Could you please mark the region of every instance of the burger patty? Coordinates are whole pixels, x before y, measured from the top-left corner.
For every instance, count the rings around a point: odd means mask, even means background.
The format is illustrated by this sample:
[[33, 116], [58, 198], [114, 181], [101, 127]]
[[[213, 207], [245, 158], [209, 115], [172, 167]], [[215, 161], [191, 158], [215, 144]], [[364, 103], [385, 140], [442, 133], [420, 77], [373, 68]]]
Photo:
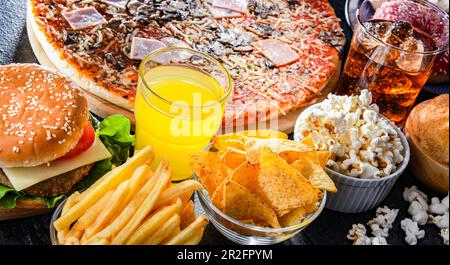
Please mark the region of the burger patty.
[[[23, 190], [27, 195], [45, 197], [53, 197], [59, 195], [68, 193], [74, 185], [84, 179], [89, 173], [93, 165], [90, 164], [57, 176], [46, 180]], [[0, 167], [0, 183], [10, 188], [14, 188], [7, 177], [4, 173]]]

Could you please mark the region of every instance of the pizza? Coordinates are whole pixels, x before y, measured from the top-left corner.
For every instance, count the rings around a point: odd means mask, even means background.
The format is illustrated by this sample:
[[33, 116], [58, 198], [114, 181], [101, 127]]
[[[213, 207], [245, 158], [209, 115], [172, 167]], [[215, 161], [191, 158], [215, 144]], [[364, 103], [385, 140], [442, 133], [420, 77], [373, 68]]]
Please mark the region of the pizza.
[[175, 46], [189, 47], [208, 54], [220, 61], [229, 71], [233, 80], [234, 89], [226, 108], [224, 121], [238, 125], [287, 114], [312, 102], [321, 92], [340, 65], [339, 51], [345, 43], [345, 36], [340, 26], [340, 21], [327, 0], [45, 0], [29, 0], [29, 14], [34, 33], [48, 56], [59, 70], [76, 81], [85, 90], [132, 112], [137, 88], [139, 66], [142, 58], [147, 54], [162, 47]]

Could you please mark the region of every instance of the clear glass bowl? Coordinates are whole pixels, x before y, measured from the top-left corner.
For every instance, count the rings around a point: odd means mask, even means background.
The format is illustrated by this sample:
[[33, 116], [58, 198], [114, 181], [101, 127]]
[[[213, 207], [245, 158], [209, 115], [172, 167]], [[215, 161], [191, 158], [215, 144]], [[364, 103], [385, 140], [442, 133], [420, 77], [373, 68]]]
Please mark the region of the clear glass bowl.
[[60, 216], [63, 208], [67, 200], [66, 198], [57, 208], [56, 208], [52, 216], [50, 224], [50, 237], [52, 245], [60, 245], [57, 234], [57, 232], [53, 224]]
[[[204, 210], [207, 217], [217, 230], [232, 242], [243, 245], [273, 245], [288, 240], [302, 231], [320, 215], [326, 204], [327, 193], [325, 191], [323, 198], [319, 203], [318, 210], [306, 217], [303, 222], [291, 227], [281, 228], [267, 228], [250, 225], [239, 221], [227, 215], [217, 208], [212, 202], [206, 190], [197, 191], [197, 195], [200, 203]], [[194, 173], [194, 177], [197, 181], [199, 179]]]

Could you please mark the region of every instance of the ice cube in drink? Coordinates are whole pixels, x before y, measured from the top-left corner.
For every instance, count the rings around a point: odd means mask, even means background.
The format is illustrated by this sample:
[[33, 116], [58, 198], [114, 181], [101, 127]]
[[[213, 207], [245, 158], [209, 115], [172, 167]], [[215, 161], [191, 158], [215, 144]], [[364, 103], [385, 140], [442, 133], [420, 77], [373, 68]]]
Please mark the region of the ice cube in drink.
[[338, 94], [359, 94], [361, 90], [368, 89], [372, 91], [375, 103], [379, 105], [381, 113], [401, 126], [430, 74], [435, 57], [429, 57], [433, 62], [427, 61], [424, 52], [436, 50], [437, 46], [433, 38], [406, 22], [393, 22], [386, 20], [375, 19], [364, 23], [364, 29], [360, 29], [353, 40], [338, 90]]

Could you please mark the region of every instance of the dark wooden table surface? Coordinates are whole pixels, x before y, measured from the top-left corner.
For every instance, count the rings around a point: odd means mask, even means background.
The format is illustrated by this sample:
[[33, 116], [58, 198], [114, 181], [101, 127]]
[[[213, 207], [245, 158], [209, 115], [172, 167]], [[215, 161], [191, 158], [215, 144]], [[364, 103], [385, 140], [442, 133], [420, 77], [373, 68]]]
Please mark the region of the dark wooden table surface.
[[[25, 21], [26, 0], [0, 0], [0, 64], [6, 64], [14, 62], [21, 63], [37, 63], [26, 34]], [[342, 214], [325, 209], [318, 219], [299, 235], [284, 243], [291, 245], [345, 245], [351, 243], [345, 238], [352, 224], [359, 223], [365, 224], [375, 216], [375, 210], [359, 214]], [[0, 222], [0, 245], [43, 245], [50, 244], [49, 229], [51, 214], [24, 219]], [[408, 216], [407, 210], [408, 204], [402, 200], [402, 193], [405, 187], [416, 185], [430, 196], [436, 196], [433, 192], [424, 187], [414, 179], [411, 173], [407, 170], [397, 183], [388, 197], [381, 205], [401, 210], [388, 239], [389, 244], [404, 245], [404, 234], [400, 227], [400, 221]], [[202, 244], [216, 244], [225, 245], [231, 243], [218, 232], [212, 225], [208, 225]], [[443, 243], [438, 230], [434, 225], [426, 225], [424, 228], [426, 232], [426, 237], [418, 242], [419, 244], [428, 245], [434, 245]], [[342, 25], [346, 33], [349, 44], [352, 32], [345, 22], [345, 0], [330, 0], [337, 14], [342, 20]], [[431, 95], [423, 94], [421, 98], [426, 98]]]

